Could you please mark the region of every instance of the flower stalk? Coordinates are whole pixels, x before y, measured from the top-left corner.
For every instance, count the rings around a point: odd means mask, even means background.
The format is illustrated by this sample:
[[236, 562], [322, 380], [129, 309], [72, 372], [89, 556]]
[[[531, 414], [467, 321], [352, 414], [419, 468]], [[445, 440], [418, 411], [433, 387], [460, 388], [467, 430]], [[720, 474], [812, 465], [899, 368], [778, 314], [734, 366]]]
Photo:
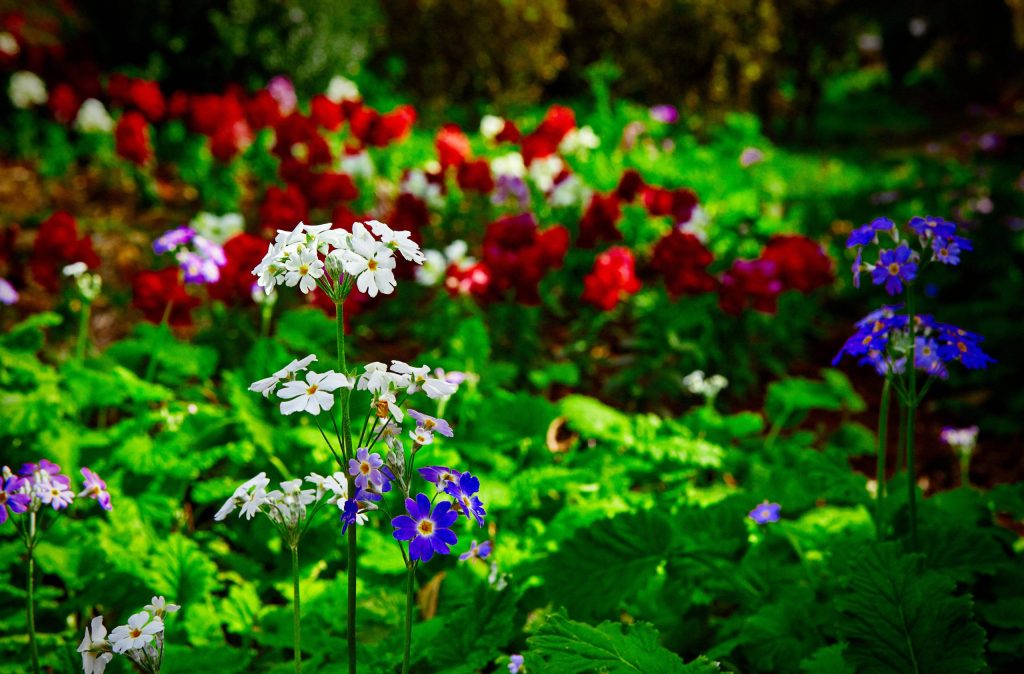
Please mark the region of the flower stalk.
[[884, 540], [886, 533], [884, 522], [884, 504], [886, 488], [886, 464], [888, 423], [892, 381], [890, 376], [886, 376], [883, 384], [880, 405], [877, 436], [876, 511], [876, 527], [878, 540]]
[[412, 636], [412, 624], [414, 601], [414, 584], [415, 568], [416, 562], [408, 559], [407, 564], [406, 595], [406, 606], [404, 628], [404, 643], [402, 667], [402, 674], [408, 674], [410, 660]]
[[295, 670], [296, 674], [301, 674], [301, 624], [300, 591], [298, 557], [298, 545], [296, 544], [291, 546], [293, 589], [293, 640], [294, 662]]

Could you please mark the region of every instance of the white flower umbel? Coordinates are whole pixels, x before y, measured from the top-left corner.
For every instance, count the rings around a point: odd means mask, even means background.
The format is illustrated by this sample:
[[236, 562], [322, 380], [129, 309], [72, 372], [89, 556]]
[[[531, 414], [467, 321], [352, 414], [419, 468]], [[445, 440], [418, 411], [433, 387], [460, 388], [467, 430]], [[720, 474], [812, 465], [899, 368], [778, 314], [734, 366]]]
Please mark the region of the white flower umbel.
[[715, 375], [706, 378], [704, 372], [700, 370], [696, 370], [683, 378], [682, 385], [691, 393], [702, 396], [709, 400], [713, 400], [729, 383], [727, 379], [721, 375]]
[[312, 363], [318, 359], [313, 353], [303, 358], [294, 360], [286, 366], [269, 377], [257, 381], [252, 383], [249, 388], [250, 391], [261, 393], [265, 398], [274, 392], [278, 384], [288, 379], [292, 379], [295, 373], [305, 370]]
[[74, 121], [75, 130], [85, 133], [110, 133], [114, 127], [114, 122], [102, 102], [94, 98], [89, 98], [84, 101], [79, 110]]
[[35, 74], [28, 71], [18, 71], [11, 76], [8, 89], [9, 98], [16, 108], [25, 109], [46, 103], [48, 99], [46, 84]]
[[350, 378], [330, 370], [321, 374], [311, 371], [307, 373], [304, 381], [296, 380], [287, 382], [283, 384], [277, 395], [286, 401], [281, 403], [280, 410], [282, 414], [289, 415], [296, 412], [303, 411], [313, 415], [319, 415], [321, 411], [330, 410], [334, 404], [333, 392], [339, 388], [352, 388], [354, 383]]
[[125, 653], [130, 650], [141, 649], [154, 640], [155, 635], [163, 631], [163, 623], [161, 619], [145, 611], [130, 616], [127, 625], [118, 626], [110, 634], [110, 641], [114, 653]]
[[391, 294], [397, 285], [393, 271], [396, 265], [392, 250], [387, 246], [367, 235], [363, 235], [366, 229], [356, 222], [351, 239], [352, 249], [341, 253], [341, 259], [345, 273], [354, 277], [357, 289], [374, 298], [378, 293]]
[[521, 178], [525, 176], [527, 172], [526, 166], [523, 158], [521, 154], [517, 152], [513, 152], [496, 158], [491, 161], [491, 169], [496, 178], [504, 175]]
[[103, 674], [107, 664], [113, 659], [112, 644], [106, 639], [107, 631], [104, 625], [102, 616], [98, 616], [92, 619], [90, 626], [86, 627], [84, 637], [77, 650], [81, 655], [84, 674]]
[[380, 238], [381, 242], [393, 251], [397, 251], [405, 260], [420, 264], [425, 260], [418, 244], [412, 241], [410, 232], [402, 230], [398, 231], [392, 229], [386, 224], [376, 220], [370, 220], [365, 223], [372, 231], [374, 235]]
[[237, 508], [242, 507], [244, 511], [239, 515], [246, 514], [250, 520], [266, 498], [265, 489], [269, 482], [264, 471], [237, 487], [233, 494], [216, 513], [214, 519], [218, 521], [222, 521]]
[[558, 146], [558, 150], [561, 154], [566, 155], [584, 154], [589, 150], [597, 148], [600, 144], [600, 139], [589, 125], [578, 129], [573, 129], [568, 132]]
[[530, 177], [535, 184], [541, 191], [546, 193], [554, 187], [555, 178], [563, 171], [565, 167], [564, 163], [558, 155], [551, 155], [547, 157], [534, 159], [529, 168], [529, 173]]

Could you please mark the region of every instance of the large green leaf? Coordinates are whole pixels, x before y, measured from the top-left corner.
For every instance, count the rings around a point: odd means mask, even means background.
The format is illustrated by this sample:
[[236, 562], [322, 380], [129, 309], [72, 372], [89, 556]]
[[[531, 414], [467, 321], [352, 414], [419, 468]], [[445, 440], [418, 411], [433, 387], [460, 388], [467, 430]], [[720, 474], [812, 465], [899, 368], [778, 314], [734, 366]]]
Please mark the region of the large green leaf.
[[986, 633], [973, 621], [971, 599], [954, 595], [955, 583], [946, 576], [924, 569], [921, 555], [903, 555], [897, 543], [866, 546], [853, 564], [843, 583], [844, 588], [835, 601], [841, 614], [840, 631], [849, 644], [845, 659], [866, 674], [965, 674], [984, 670], [983, 654]]
[[679, 656], [660, 646], [658, 632], [646, 622], [627, 626], [620, 623], [604, 622], [597, 627], [567, 619], [564, 615], [556, 614], [551, 616], [528, 641], [529, 650], [525, 656], [528, 669], [542, 673], [570, 674], [712, 674], [720, 671], [718, 665], [702, 658], [686, 665]]

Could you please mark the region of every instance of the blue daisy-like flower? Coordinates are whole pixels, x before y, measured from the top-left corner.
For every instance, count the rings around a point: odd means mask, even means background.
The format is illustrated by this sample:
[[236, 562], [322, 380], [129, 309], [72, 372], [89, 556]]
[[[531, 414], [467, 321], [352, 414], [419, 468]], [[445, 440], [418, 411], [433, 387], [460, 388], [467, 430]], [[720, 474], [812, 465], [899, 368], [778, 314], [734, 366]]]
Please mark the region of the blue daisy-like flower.
[[781, 504], [773, 503], [766, 501], [757, 506], [748, 513], [749, 518], [758, 524], [764, 524], [772, 522], [777, 522], [780, 518]]
[[884, 285], [886, 292], [891, 295], [896, 295], [903, 291], [903, 284], [915, 280], [918, 266], [911, 250], [905, 243], [895, 249], [881, 251], [878, 263], [872, 271], [872, 280], [875, 285]]
[[460, 508], [467, 518], [472, 517], [482, 528], [486, 512], [482, 502], [476, 495], [480, 487], [479, 479], [467, 472], [461, 474], [457, 482], [451, 482], [445, 487], [445, 492], [454, 499], [456, 504]]
[[415, 500], [409, 497], [405, 502], [407, 514], [393, 518], [392, 524], [394, 528], [393, 537], [399, 541], [409, 541], [410, 560], [428, 562], [436, 553], [445, 555], [450, 553], [450, 546], [458, 543], [457, 537], [451, 529], [459, 514], [453, 510], [450, 502], [442, 501], [431, 511], [431, 501], [425, 494], [419, 493]]

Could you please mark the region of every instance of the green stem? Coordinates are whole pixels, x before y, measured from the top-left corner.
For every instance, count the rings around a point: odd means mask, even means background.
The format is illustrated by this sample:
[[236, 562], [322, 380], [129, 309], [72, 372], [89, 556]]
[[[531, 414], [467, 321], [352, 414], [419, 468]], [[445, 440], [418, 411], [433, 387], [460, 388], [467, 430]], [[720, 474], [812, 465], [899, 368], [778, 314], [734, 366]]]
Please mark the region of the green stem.
[[415, 562], [409, 560], [407, 567], [406, 598], [406, 608], [404, 628], [404, 646], [403, 655], [402, 674], [407, 674], [409, 669], [412, 634], [412, 624], [414, 601], [414, 578]]
[[36, 515], [33, 511], [30, 515], [29, 530], [28, 555], [27, 598], [27, 624], [32, 670], [34, 674], [39, 674], [40, 670], [35, 624], [34, 594], [35, 588], [34, 575], [35, 571], [34, 552], [36, 521]]
[[[348, 674], [357, 674], [356, 641], [357, 543], [356, 537], [357, 527], [354, 523], [347, 531], [347, 629], [346, 634], [348, 654]], [[351, 444], [350, 389], [342, 387], [340, 391], [342, 415], [342, 438], [343, 444], [342, 453], [347, 458], [352, 457]], [[336, 340], [339, 372], [347, 376], [344, 329], [344, 296], [336, 302]], [[356, 489], [353, 476], [349, 475], [347, 481], [349, 498], [354, 498]]]
[[885, 539], [884, 514], [884, 507], [886, 476], [886, 465], [887, 431], [891, 393], [891, 377], [886, 377], [883, 386], [880, 405], [877, 442], [876, 507], [876, 524], [877, 536], [879, 540]]
[[76, 361], [80, 361], [84, 360], [88, 339], [88, 332], [91, 314], [91, 302], [83, 302], [83, 307], [80, 316], [79, 328], [77, 337], [75, 357]]
[[970, 488], [970, 470], [971, 456], [968, 452], [960, 455], [961, 481], [961, 487]]
[[908, 374], [908, 399], [906, 403], [906, 457], [908, 492], [909, 521], [911, 540], [911, 550], [915, 552], [918, 548], [916, 503], [915, 460], [914, 452], [915, 414], [917, 403], [917, 390], [915, 361], [916, 339], [916, 325], [914, 309], [914, 297], [913, 288], [907, 285], [907, 296], [908, 322], [911, 341], [906, 367]]
[[296, 674], [301, 674], [301, 624], [300, 617], [301, 613], [300, 600], [300, 591], [298, 559], [298, 545], [291, 546], [292, 558], [293, 594], [293, 645], [295, 670]]

